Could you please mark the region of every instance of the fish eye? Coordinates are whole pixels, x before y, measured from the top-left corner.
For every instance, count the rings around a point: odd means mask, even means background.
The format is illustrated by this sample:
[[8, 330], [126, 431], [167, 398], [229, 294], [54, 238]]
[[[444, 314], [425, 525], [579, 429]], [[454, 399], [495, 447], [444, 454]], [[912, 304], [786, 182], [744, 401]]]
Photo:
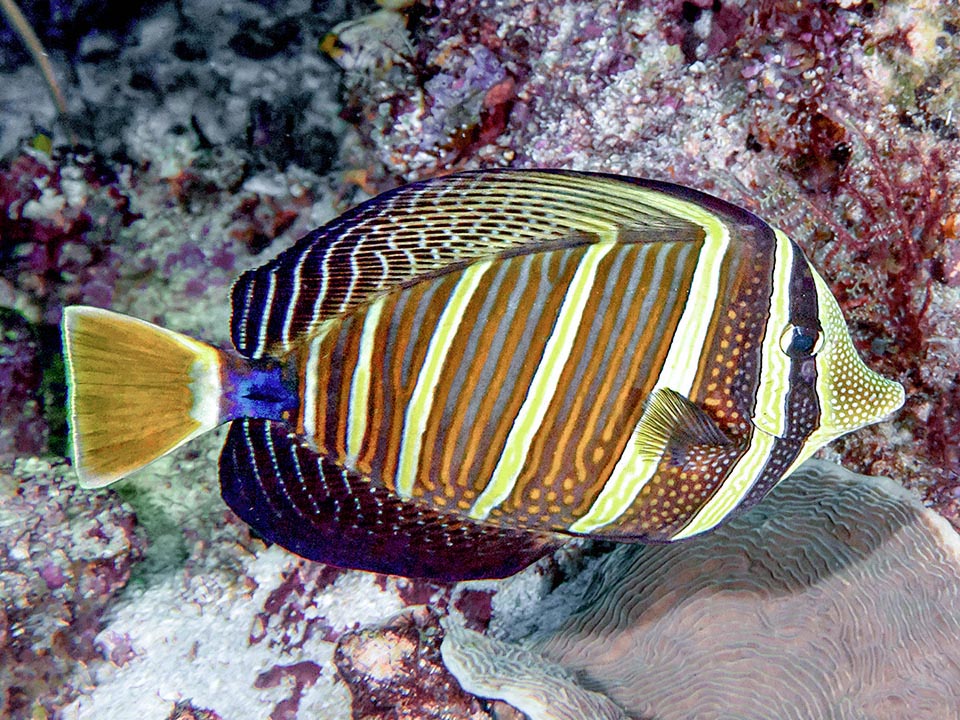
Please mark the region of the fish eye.
[[780, 348], [789, 358], [798, 359], [813, 356], [820, 350], [823, 344], [823, 334], [818, 328], [806, 327], [789, 324], [780, 337]]

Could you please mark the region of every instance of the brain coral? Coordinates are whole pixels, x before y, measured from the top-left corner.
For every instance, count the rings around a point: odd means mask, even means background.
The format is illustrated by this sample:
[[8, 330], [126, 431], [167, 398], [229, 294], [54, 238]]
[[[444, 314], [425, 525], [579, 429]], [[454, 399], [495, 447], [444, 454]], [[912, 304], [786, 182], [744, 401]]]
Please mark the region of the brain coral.
[[[801, 718], [895, 720], [960, 718], [960, 615], [960, 540], [949, 525], [892, 482], [855, 475], [825, 462], [809, 463], [777, 488], [761, 506], [702, 540], [663, 546], [621, 546], [600, 561], [592, 578], [560, 586], [531, 611], [540, 628], [521, 645], [573, 673], [585, 689], [608, 695], [633, 717], [679, 720]], [[461, 660], [455, 673], [469, 683], [471, 670], [490, 666], [495, 657]]]

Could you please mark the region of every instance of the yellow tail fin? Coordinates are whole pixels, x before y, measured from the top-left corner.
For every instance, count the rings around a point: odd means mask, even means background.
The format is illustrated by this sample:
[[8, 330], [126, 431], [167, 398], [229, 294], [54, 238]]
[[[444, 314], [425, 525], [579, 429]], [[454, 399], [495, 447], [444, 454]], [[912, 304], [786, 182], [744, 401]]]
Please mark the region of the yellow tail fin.
[[93, 307], [73, 306], [65, 308], [62, 327], [68, 392], [68, 408], [74, 465], [82, 487], [103, 487], [139, 469], [196, 436], [218, 425], [221, 387], [219, 350], [189, 337], [131, 317]]

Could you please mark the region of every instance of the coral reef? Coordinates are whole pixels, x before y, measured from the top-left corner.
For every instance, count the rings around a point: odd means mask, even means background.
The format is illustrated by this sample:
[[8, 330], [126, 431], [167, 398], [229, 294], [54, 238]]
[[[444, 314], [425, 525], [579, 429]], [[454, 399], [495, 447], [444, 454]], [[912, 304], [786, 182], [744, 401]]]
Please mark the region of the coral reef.
[[[0, 303], [11, 311], [3, 316], [0, 361], [3, 429], [0, 433], [0, 457], [44, 452], [48, 420], [63, 434], [62, 419], [48, 415], [57, 409], [45, 401], [47, 386], [58, 371], [60, 313], [64, 305], [74, 303], [103, 306], [176, 325], [215, 342], [226, 342], [229, 324], [229, 286], [240, 271], [258, 263], [256, 258], [278, 237], [293, 238], [314, 227], [334, 211], [319, 200], [326, 196], [324, 183], [310, 173], [294, 169], [287, 174], [263, 173], [243, 182], [243, 164], [236, 152], [224, 151], [218, 154], [185, 147], [181, 156], [141, 168], [106, 166], [90, 155], [22, 153], [0, 172]], [[63, 438], [57, 438], [56, 447], [63, 453]], [[207, 310], [195, 313], [199, 301]]]
[[[602, 545], [578, 545], [506, 582], [441, 587], [311, 565], [258, 541], [221, 503], [216, 486], [216, 435], [184, 448], [112, 493], [78, 492], [62, 463], [24, 458], [63, 451], [63, 422], [57, 416], [56, 328], [64, 303], [105, 305], [223, 344], [228, 336], [230, 282], [354, 200], [354, 185], [369, 192], [438, 173], [489, 165], [570, 167], [657, 177], [700, 187], [757, 211], [798, 240], [840, 298], [859, 349], [872, 367], [905, 382], [909, 404], [895, 419], [845, 438], [823, 453], [859, 470], [894, 476], [960, 528], [960, 415], [960, 139], [958, 133], [960, 10], [956, 3], [762, 0], [599, 0], [424, 0], [420, 3], [283, 0], [268, 5], [242, 0], [228, 6], [150, 1], [102, 13], [81, 2], [23, 5], [56, 65], [69, 104], [69, 127], [88, 147], [63, 147], [69, 135], [21, 45], [0, 27], [0, 305], [0, 596], [0, 681], [11, 718], [345, 718], [363, 708], [375, 718], [389, 697], [413, 714], [427, 689], [449, 699], [451, 717], [520, 717], [500, 701], [479, 700], [459, 688], [441, 662], [438, 614], [452, 613], [470, 629], [520, 643], [626, 706], [641, 692], [663, 718], [680, 716], [696, 693], [670, 700], [678, 672], [654, 686], [610, 645], [602, 671], [577, 658], [590, 643], [582, 623], [604, 592], [634, 629], [623, 629], [623, 645], [638, 642], [637, 598], [660, 598], [643, 616], [655, 625], [699, 603], [750, 600], [740, 586], [712, 595], [698, 583], [704, 546], [619, 550], [603, 561]], [[735, 526], [756, 542], [777, 535], [770, 553], [751, 547], [752, 568], [782, 579], [771, 560], [822, 582], [786, 588], [779, 602], [812, 602], [844, 581], [867, 603], [893, 602], [900, 584], [868, 577], [891, 549], [903, 548], [907, 535], [860, 541], [869, 489], [842, 492], [861, 503], [841, 506], [815, 493], [827, 524], [792, 540], [833, 552], [813, 568], [790, 555], [777, 505], [763, 505]], [[875, 604], [862, 625], [843, 624], [832, 600], [810, 626], [827, 623], [836, 637], [872, 632], [877, 648], [913, 647], [918, 664], [945, 657], [960, 632], [948, 612], [952, 589], [918, 596], [909, 618]], [[899, 678], [914, 717], [950, 717], [936, 705], [954, 665], [908, 666], [863, 650]], [[617, 594], [658, 557], [669, 557], [682, 572], [627, 597]], [[914, 565], [947, 569], [926, 540], [930, 554]], [[797, 651], [793, 644], [764, 666], [760, 676]], [[753, 643], [756, 651], [772, 647], [770, 629]], [[837, 660], [833, 679], [859, 673]], [[919, 642], [950, 632], [930, 651]], [[710, 678], [731, 669], [713, 659]]]
[[182, 701], [175, 704], [174, 709], [167, 720], [222, 720], [218, 714], [210, 710], [194, 707], [190, 701]]
[[49, 322], [58, 322], [60, 305], [68, 301], [107, 305], [113, 300], [113, 289], [123, 265], [130, 261], [111, 250], [122, 230], [139, 217], [130, 211], [130, 199], [115, 171], [102, 164], [91, 155], [70, 155], [57, 162], [37, 151], [27, 151], [14, 159], [0, 174], [0, 256], [3, 260], [2, 275], [13, 288], [29, 298], [31, 314], [41, 314], [44, 308], [53, 308], [52, 314], [41, 318]]
[[[697, 543], [619, 547], [581, 575], [545, 594], [539, 602], [504, 609], [494, 617], [490, 632], [519, 643], [519, 648], [467, 636], [467, 629], [448, 635], [453, 645], [447, 665], [462, 682], [487, 696], [501, 697], [506, 687], [518, 695], [515, 705], [555, 694], [571, 698], [570, 678], [550, 668], [553, 662], [572, 673], [582, 687], [609, 696], [632, 717], [682, 719], [795, 717], [900, 719], [960, 717], [960, 664], [955, 639], [960, 631], [960, 620], [948, 610], [960, 600], [960, 540], [948, 523], [895, 483], [856, 475], [828, 463], [813, 461], [773, 491], [763, 504]], [[527, 653], [535, 659], [517, 663]]]
[[443, 636], [436, 612], [422, 607], [407, 612], [383, 626], [350, 632], [341, 637], [336, 650], [335, 661], [340, 674], [353, 693], [353, 717], [404, 720], [438, 720], [450, 718], [479, 720], [490, 717], [478, 700], [465, 692], [447, 671], [440, 657], [440, 644]]
[[[115, 606], [110, 622], [97, 637], [109, 662], [91, 663], [86, 691], [64, 709], [64, 717], [165, 718], [183, 709], [185, 703], [225, 718], [278, 719], [321, 717], [336, 720], [349, 718], [350, 697], [338, 679], [333, 660], [336, 638], [362, 624], [378, 625], [405, 606], [393, 583], [381, 590], [372, 574], [329, 572], [319, 565], [309, 565], [278, 548], [265, 549], [259, 541], [251, 541], [237, 524], [227, 524], [209, 547], [201, 542], [193, 547], [181, 573], [158, 573], [144, 585], [128, 590], [126, 599]], [[151, 688], [137, 702], [136, 714], [129, 703], [129, 687]]]
[[453, 622], [446, 622], [444, 626], [444, 637], [441, 647], [443, 662], [460, 684], [470, 692], [483, 697], [502, 699], [520, 710], [531, 720], [580, 720], [587, 718], [598, 720], [627, 720], [627, 716], [617, 704], [603, 695], [582, 688], [569, 671], [533, 652], [514, 644], [501, 641], [460, 626]]
[[[126, 30], [131, 22], [140, 17], [153, 6], [157, 4], [155, 0], [142, 0], [138, 2], [79, 0], [72, 2], [23, 3], [21, 8], [29, 22], [49, 50], [63, 51], [68, 56], [76, 56], [82, 44], [91, 45], [90, 34], [105, 35]], [[28, 56], [9, 28], [0, 25], [0, 68], [8, 71], [29, 61]]]
[[42, 413], [44, 399], [40, 391], [43, 381], [38, 339], [33, 329], [22, 316], [13, 311], [0, 308], [0, 461], [9, 461], [20, 455], [27, 456], [42, 452], [46, 447], [47, 426]]
[[144, 547], [135, 530], [136, 521], [130, 509], [111, 493], [92, 493], [76, 489], [69, 466], [34, 460], [17, 462], [11, 472], [0, 469], [0, 608], [0, 713], [5, 717], [44, 717], [77, 694], [89, 680], [85, 667], [102, 656], [98, 641], [104, 612], [117, 592], [124, 587]]

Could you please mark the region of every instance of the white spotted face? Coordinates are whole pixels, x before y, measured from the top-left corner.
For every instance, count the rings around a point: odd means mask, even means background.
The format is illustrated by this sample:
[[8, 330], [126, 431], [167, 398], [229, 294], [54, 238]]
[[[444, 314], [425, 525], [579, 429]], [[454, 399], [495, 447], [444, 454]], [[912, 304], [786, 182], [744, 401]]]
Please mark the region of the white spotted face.
[[854, 347], [839, 305], [821, 277], [811, 267], [816, 285], [820, 319], [823, 330], [823, 344], [816, 356], [817, 390], [821, 406], [820, 428], [815, 433], [818, 445], [824, 444], [835, 438], [864, 426], [880, 421], [901, 407], [906, 399], [902, 384], [885, 378], [871, 370], [862, 362]]

